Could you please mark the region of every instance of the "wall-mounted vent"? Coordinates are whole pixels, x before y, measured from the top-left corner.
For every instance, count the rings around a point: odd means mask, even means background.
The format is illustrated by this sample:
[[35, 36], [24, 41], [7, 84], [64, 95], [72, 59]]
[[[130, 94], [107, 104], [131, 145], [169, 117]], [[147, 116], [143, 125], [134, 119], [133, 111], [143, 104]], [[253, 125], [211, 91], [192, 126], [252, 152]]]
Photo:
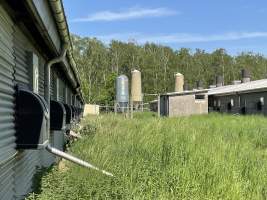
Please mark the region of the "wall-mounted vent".
[[53, 130], [64, 130], [66, 125], [66, 111], [64, 105], [62, 103], [55, 101], [50, 101], [50, 109], [51, 107], [50, 116], [50, 129]]
[[15, 120], [16, 126], [16, 137], [17, 149], [35, 149], [43, 147], [48, 143], [47, 126], [47, 122], [49, 119], [49, 113], [47, 104], [43, 98], [39, 95], [17, 85], [16, 98], [16, 122]]

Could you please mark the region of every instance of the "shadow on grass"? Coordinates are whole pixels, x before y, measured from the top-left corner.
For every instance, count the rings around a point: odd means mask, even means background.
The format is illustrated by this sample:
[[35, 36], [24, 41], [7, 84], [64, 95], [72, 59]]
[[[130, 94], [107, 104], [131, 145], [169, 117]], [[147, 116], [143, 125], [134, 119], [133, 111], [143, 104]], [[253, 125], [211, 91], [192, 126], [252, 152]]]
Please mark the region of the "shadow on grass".
[[54, 163], [52, 166], [51, 164], [51, 166], [47, 168], [43, 167], [42, 168], [38, 168], [36, 174], [34, 176], [33, 181], [32, 192], [25, 198], [28, 200], [32, 200], [36, 199], [39, 194], [41, 194], [42, 190], [42, 186], [41, 181], [42, 183], [42, 178], [46, 176], [47, 174], [51, 173], [52, 170], [55, 165]]

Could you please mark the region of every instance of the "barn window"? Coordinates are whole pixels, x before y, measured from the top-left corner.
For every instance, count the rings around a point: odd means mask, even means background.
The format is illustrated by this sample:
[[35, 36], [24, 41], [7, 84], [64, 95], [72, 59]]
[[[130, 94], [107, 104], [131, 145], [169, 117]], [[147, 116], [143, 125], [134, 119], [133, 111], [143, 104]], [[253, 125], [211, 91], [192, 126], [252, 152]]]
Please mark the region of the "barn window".
[[228, 110], [232, 110], [232, 108], [234, 105], [234, 99], [231, 99], [227, 106]]
[[230, 104], [232, 108], [234, 105], [234, 99], [231, 99]]
[[205, 100], [205, 95], [203, 94], [196, 94], [195, 96], [195, 100]]
[[217, 106], [217, 101], [215, 100], [214, 99], [213, 104], [214, 107]]
[[264, 97], [261, 97], [260, 100], [261, 104], [264, 105]]
[[261, 97], [257, 103], [257, 110], [260, 111], [263, 109], [264, 103], [264, 97]]

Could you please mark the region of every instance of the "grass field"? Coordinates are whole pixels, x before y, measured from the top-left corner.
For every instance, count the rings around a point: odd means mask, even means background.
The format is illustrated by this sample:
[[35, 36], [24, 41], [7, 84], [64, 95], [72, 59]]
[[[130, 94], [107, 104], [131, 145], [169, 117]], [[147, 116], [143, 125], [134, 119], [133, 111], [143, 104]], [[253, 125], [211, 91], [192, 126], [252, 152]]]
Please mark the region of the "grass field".
[[192, 200], [197, 199], [201, 200], [212, 199], [231, 199], [235, 200], [242, 199], [267, 199], [267, 119], [259, 116], [233, 116], [214, 114], [203, 116], [197, 116], [181, 118], [154, 118], [151, 113], [135, 114], [135, 120], [126, 119], [122, 116], [104, 115], [97, 117], [89, 117], [82, 123], [89, 125], [82, 139], [74, 143], [68, 151], [114, 174], [114, 178], [105, 176], [95, 171], [86, 169], [65, 161], [64, 168], [54, 167], [51, 172], [44, 176], [41, 183], [41, 193], [30, 197], [30, 199], [52, 200], [93, 199], [185, 199]]

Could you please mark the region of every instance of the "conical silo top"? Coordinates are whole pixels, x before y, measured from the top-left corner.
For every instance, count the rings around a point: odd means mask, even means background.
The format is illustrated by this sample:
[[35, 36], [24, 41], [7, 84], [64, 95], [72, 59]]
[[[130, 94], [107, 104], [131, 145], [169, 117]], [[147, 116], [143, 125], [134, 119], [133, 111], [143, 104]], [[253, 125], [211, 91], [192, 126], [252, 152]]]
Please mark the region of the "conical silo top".
[[119, 76], [117, 77], [119, 78], [127, 79], [129, 78], [125, 75], [123, 74]]
[[182, 76], [184, 75], [180, 73], [176, 73], [175, 76]]
[[131, 72], [134, 73], [141, 72], [139, 70], [135, 69]]

